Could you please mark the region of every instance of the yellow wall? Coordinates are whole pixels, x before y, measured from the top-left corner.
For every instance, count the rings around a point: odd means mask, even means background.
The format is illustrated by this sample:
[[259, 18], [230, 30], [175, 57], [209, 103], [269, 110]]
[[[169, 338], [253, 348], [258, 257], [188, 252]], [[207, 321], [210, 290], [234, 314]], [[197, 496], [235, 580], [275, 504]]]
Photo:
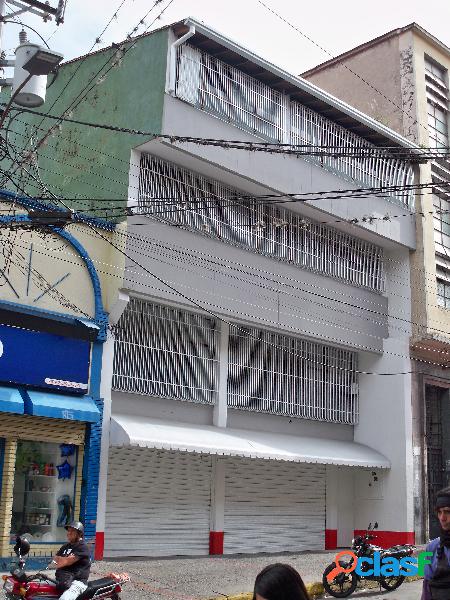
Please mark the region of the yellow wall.
[[[84, 445], [86, 427], [85, 423], [80, 422], [30, 416], [26, 415], [15, 415], [7, 413], [0, 413], [0, 437], [6, 438], [4, 463], [3, 467], [2, 490], [0, 502], [0, 556], [9, 556], [11, 552], [11, 547], [9, 542], [12, 510], [15, 465], [17, 441], [22, 440], [41, 441], [59, 443], [72, 443], [79, 447], [74, 509], [76, 515], [80, 515], [80, 508]], [[49, 544], [33, 544], [32, 553], [46, 555], [55, 552], [55, 545]]]
[[[412, 290], [413, 296], [414, 321], [422, 324], [422, 332], [416, 327], [415, 338], [432, 335], [436, 339], [448, 342], [450, 337], [450, 310], [438, 306], [437, 301], [436, 271], [434, 238], [432, 193], [426, 191], [422, 196], [418, 196], [416, 203], [418, 212], [424, 213], [424, 217], [417, 217], [417, 250], [412, 257], [413, 286]], [[425, 80], [425, 68], [424, 59], [426, 54], [445, 68], [450, 74], [450, 55], [417, 33], [414, 33], [413, 40], [414, 74], [416, 90], [416, 112], [418, 121], [417, 125], [419, 144], [429, 147], [429, 140], [427, 128], [428, 119]], [[420, 182], [431, 182], [431, 168], [429, 163], [420, 167], [421, 175]]]
[[[0, 245], [2, 249], [0, 256], [0, 269], [6, 274], [14, 289], [2, 278], [0, 282], [0, 298], [5, 301], [9, 301], [42, 309], [78, 316], [94, 318], [95, 314], [93, 286], [86, 265], [72, 246], [58, 235], [47, 232], [43, 233], [37, 229], [7, 228], [0, 230]], [[67, 232], [73, 235], [82, 245], [93, 262], [100, 280], [104, 308], [108, 313], [117, 299], [118, 291], [122, 286], [125, 261], [123, 254], [113, 246], [125, 249], [126, 231], [126, 224], [119, 224], [115, 232], [96, 229], [85, 224], [78, 223], [66, 227]], [[0, 210], [5, 211], [11, 208], [10, 203], [0, 202]], [[28, 267], [30, 263], [30, 248], [33, 244], [31, 263], [31, 277], [28, 283]], [[62, 277], [66, 277], [52, 289], [48, 288]], [[41, 298], [37, 298], [43, 291], [47, 291]], [[23, 209], [19, 213], [28, 214]]]

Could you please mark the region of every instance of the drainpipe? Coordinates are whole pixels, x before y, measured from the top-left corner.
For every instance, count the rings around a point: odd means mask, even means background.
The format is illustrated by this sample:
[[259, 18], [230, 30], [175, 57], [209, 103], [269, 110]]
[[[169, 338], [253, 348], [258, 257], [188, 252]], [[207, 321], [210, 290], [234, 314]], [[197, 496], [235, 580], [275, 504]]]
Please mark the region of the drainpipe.
[[173, 94], [175, 93], [176, 75], [176, 48], [193, 36], [196, 32], [194, 25], [190, 25], [189, 30], [186, 34], [181, 37], [171, 44], [169, 58], [169, 78], [168, 93]]

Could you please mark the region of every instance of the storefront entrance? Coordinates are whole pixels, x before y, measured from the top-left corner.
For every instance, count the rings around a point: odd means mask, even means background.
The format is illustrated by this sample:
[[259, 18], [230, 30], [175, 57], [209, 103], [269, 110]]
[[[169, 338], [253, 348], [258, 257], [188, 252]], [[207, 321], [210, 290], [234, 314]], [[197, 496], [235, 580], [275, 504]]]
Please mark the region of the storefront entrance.
[[429, 538], [432, 539], [439, 536], [440, 530], [434, 511], [434, 503], [437, 491], [450, 484], [450, 391], [446, 388], [428, 385], [425, 389], [426, 409], [426, 424], [425, 428], [427, 455], [427, 489]]
[[86, 423], [75, 421], [2, 413], [0, 421], [0, 446], [3, 458], [1, 471], [0, 530], [0, 556], [7, 557], [12, 556], [12, 548], [17, 534], [25, 534], [31, 544], [33, 556], [48, 556], [54, 552], [54, 545], [60, 545], [66, 539], [64, 527], [73, 517], [77, 518], [80, 512], [81, 489]]
[[17, 444], [14, 477], [13, 500], [11, 524], [11, 537], [12, 541], [18, 535], [24, 535], [31, 542], [64, 542], [66, 538], [64, 527], [74, 519], [75, 488], [78, 472], [77, 465], [78, 449], [74, 444], [62, 444], [24, 440], [20, 440]]

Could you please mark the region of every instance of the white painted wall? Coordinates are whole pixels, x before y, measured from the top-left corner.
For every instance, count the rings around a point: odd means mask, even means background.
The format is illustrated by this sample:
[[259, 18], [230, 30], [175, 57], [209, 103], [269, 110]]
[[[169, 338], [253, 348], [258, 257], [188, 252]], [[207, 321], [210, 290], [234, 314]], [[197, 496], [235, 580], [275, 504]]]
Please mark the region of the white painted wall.
[[[166, 144], [166, 159], [182, 152], [190, 165], [196, 158], [200, 169], [202, 161], [206, 170], [218, 166], [224, 175], [227, 171], [233, 178], [242, 178], [277, 191], [287, 193], [301, 193], [346, 189], [354, 189], [361, 187], [303, 159], [285, 155], [278, 156], [261, 152], [252, 152], [191, 144]], [[261, 141], [259, 138], [200, 110], [187, 103], [166, 94], [164, 103], [162, 133], [219, 139], [237, 139], [245, 141]], [[339, 218], [348, 219], [353, 217], [360, 218], [371, 214], [383, 217], [386, 213], [397, 214], [403, 212], [402, 207], [392, 201], [383, 198], [369, 197], [356, 201], [352, 199], [324, 200], [312, 202], [316, 216], [321, 213]], [[368, 223], [361, 223], [356, 227], [346, 224], [336, 223], [336, 228], [355, 231], [355, 235], [362, 237], [369, 235], [394, 241], [411, 248], [415, 248], [415, 232], [414, 219], [395, 218], [390, 221], [376, 221], [372, 226]], [[305, 207], [294, 204], [289, 208], [304, 213]]]
[[356, 498], [355, 513], [355, 529], [366, 528], [370, 521], [378, 521], [380, 530], [413, 531], [413, 467], [412, 444], [411, 379], [409, 372], [416, 366], [409, 360], [409, 336], [412, 328], [409, 323], [398, 319], [410, 319], [410, 288], [407, 284], [409, 270], [407, 250], [388, 254], [387, 269], [389, 301], [389, 329], [390, 337], [384, 341], [384, 356], [361, 354], [360, 367], [362, 371], [382, 373], [400, 373], [392, 376], [360, 375], [360, 415], [359, 424], [355, 426], [355, 441], [366, 444], [381, 452], [391, 461], [392, 467], [388, 472], [377, 472], [378, 481], [376, 486], [369, 486], [370, 478], [364, 472], [360, 473], [355, 483]]
[[[199, 310], [188, 298], [192, 299], [207, 310], [235, 321], [296, 336], [306, 337], [326, 343], [380, 352], [384, 338], [387, 334], [387, 299], [379, 294], [323, 275], [245, 250], [202, 235], [140, 217], [133, 217], [128, 223], [130, 235], [127, 250], [130, 256], [145, 267], [146, 271], [127, 261], [126, 286], [131, 292], [157, 302], [171, 303], [189, 310]], [[169, 284], [177, 293], [150, 275], [147, 271]], [[144, 243], [136, 243], [133, 235], [144, 236]]]

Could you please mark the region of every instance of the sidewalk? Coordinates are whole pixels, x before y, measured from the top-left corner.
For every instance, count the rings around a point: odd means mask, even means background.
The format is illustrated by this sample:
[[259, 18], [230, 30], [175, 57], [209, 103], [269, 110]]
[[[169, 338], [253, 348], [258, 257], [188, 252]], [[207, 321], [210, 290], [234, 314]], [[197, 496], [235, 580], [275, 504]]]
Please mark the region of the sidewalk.
[[202, 600], [222, 595], [225, 596], [252, 591], [256, 575], [266, 565], [276, 562], [286, 562], [297, 568], [306, 584], [321, 580], [323, 571], [327, 565], [334, 560], [335, 552], [305, 552], [271, 555], [247, 555], [239, 557], [215, 557], [158, 559], [118, 560], [103, 561], [95, 563], [91, 571], [91, 578], [113, 571], [127, 571], [132, 581], [125, 585], [122, 596], [125, 600]]

